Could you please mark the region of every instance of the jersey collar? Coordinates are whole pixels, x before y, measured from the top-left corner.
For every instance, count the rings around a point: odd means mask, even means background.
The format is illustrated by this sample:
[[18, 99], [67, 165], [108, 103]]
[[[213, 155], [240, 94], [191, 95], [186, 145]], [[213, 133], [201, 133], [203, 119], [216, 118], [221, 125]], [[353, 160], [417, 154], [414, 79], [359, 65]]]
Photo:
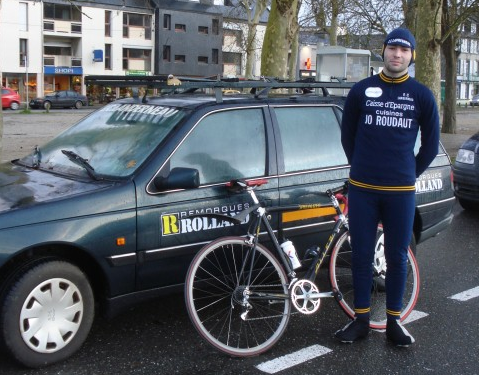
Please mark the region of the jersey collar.
[[407, 73], [402, 76], [394, 78], [388, 76], [381, 71], [379, 74], [380, 77], [384, 82], [391, 83], [395, 84], [404, 82], [409, 78], [409, 74]]

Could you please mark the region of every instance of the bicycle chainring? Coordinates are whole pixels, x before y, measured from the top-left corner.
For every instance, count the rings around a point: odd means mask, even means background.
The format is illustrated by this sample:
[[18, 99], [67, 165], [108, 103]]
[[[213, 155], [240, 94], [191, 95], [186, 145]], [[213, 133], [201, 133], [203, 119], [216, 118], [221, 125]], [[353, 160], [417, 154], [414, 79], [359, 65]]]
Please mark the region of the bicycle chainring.
[[312, 282], [306, 279], [300, 279], [293, 284], [290, 289], [290, 294], [293, 306], [297, 309], [300, 313], [309, 315], [315, 313], [319, 309], [320, 305], [320, 297], [312, 297], [312, 295], [320, 293], [316, 285]]

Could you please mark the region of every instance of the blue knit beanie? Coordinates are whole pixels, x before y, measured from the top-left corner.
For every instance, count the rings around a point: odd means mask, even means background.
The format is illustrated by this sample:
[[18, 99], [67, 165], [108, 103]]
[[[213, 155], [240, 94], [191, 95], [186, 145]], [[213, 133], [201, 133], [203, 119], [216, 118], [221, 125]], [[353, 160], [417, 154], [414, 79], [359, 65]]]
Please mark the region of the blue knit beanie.
[[398, 45], [409, 48], [411, 49], [412, 55], [411, 63], [413, 63], [415, 59], [415, 52], [416, 42], [414, 37], [411, 32], [407, 29], [403, 28], [397, 28], [392, 31], [386, 36], [383, 47], [383, 51], [382, 56], [384, 61], [384, 50], [387, 45]]

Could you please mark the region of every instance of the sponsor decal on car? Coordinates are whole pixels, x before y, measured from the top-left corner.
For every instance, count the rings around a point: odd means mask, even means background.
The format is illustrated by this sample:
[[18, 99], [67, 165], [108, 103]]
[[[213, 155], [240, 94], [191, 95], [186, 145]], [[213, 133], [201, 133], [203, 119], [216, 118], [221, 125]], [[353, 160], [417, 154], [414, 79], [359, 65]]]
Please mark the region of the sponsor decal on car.
[[[243, 210], [249, 208], [249, 203], [241, 204], [238, 204], [193, 210], [183, 211], [176, 213], [166, 213], [161, 215], [162, 236], [166, 236], [180, 234], [184, 234], [233, 226], [233, 222], [216, 217], [200, 216], [203, 214], [216, 214], [234, 216], [238, 214]], [[246, 224], [249, 220], [249, 216], [242, 222]]]
[[416, 181], [415, 188], [416, 186], [416, 193], [424, 193], [443, 190], [443, 185], [442, 172], [434, 172], [432, 173], [425, 173], [420, 176]]

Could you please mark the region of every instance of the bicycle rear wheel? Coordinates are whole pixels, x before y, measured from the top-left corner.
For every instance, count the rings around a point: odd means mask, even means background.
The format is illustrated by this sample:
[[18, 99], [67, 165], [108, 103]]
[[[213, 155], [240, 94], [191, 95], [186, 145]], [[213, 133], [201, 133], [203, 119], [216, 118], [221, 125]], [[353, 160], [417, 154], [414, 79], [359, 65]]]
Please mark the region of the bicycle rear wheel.
[[[254, 254], [252, 247], [245, 243], [245, 239], [240, 237], [226, 237], [217, 240], [203, 247], [194, 258], [188, 270], [185, 286], [185, 298], [189, 317], [200, 335], [215, 348], [229, 355], [243, 357], [257, 355], [271, 348], [279, 339], [285, 331], [291, 311], [291, 304], [288, 293], [288, 280], [284, 269], [268, 249], [258, 243]], [[253, 267], [249, 287], [247, 283], [251, 262], [253, 256]]]
[[[351, 267], [351, 250], [349, 232], [344, 232], [336, 243], [331, 254], [330, 267], [330, 280], [332, 287], [340, 291], [343, 298], [339, 303], [344, 312], [350, 317], [354, 318], [354, 294]], [[370, 327], [374, 329], [384, 329], [386, 326], [386, 303], [385, 280], [387, 267], [384, 252], [384, 234], [381, 226], [379, 226], [377, 236], [373, 270], [373, 281], [371, 297], [371, 310]], [[406, 290], [403, 299], [403, 309], [400, 318], [402, 322], [412, 311], [417, 301], [419, 290], [419, 274], [418, 265], [410, 246], [408, 250]]]

